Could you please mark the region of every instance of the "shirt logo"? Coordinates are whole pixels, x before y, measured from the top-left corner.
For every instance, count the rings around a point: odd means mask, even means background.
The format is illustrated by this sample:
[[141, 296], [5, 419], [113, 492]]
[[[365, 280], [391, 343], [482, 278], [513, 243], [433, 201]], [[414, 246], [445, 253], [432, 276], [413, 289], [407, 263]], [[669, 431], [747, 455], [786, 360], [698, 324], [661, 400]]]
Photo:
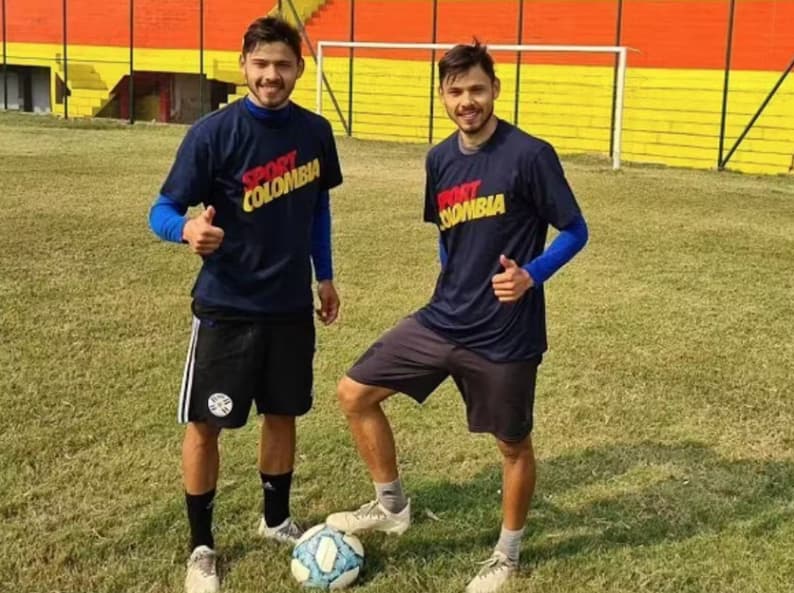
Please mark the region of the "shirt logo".
[[229, 415], [233, 407], [233, 403], [230, 397], [223, 393], [213, 393], [208, 400], [208, 407], [210, 412], [217, 417], [225, 417]]
[[243, 199], [243, 210], [250, 213], [278, 198], [285, 196], [294, 190], [298, 189], [319, 178], [321, 171], [319, 157], [302, 165], [297, 165], [297, 150], [293, 150], [263, 165], [251, 169], [243, 174], [242, 179], [245, 192]]
[[458, 185], [440, 192], [436, 195], [440, 222], [440, 230], [447, 230], [461, 223], [482, 218], [506, 214], [505, 197], [502, 193], [483, 196], [477, 196], [482, 180], [475, 180]]

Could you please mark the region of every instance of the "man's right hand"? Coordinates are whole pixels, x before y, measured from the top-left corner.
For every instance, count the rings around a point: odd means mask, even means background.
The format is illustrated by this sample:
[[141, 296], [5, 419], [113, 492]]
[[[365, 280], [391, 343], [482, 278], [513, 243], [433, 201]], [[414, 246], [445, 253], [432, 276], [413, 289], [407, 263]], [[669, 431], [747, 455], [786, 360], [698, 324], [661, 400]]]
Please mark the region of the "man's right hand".
[[210, 206], [197, 216], [187, 221], [183, 228], [182, 238], [189, 244], [191, 251], [197, 254], [204, 256], [209, 255], [218, 249], [222, 242], [224, 237], [224, 231], [219, 227], [212, 225], [215, 214], [215, 208]]

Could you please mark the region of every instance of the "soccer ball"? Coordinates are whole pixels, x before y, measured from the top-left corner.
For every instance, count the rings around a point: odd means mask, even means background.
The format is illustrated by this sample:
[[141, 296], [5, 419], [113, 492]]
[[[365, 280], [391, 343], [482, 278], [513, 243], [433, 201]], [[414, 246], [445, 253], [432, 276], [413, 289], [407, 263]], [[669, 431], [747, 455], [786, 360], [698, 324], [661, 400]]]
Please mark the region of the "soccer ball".
[[304, 586], [326, 589], [340, 589], [348, 586], [356, 580], [364, 563], [364, 551], [360, 540], [354, 536], [340, 532], [324, 524], [319, 524], [306, 531], [298, 541], [293, 551], [291, 565], [291, 571], [296, 580]]

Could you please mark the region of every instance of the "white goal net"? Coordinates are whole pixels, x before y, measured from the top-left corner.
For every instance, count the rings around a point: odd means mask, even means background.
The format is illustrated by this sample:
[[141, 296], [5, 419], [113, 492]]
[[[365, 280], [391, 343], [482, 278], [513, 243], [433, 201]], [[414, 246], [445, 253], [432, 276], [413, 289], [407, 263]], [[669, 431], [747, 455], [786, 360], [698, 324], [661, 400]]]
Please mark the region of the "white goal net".
[[[501, 83], [501, 93], [496, 106], [497, 115], [532, 134], [548, 140], [562, 153], [586, 153], [608, 155], [614, 168], [620, 168], [624, 92], [626, 79], [626, 48], [617, 46], [513, 45], [488, 45]], [[321, 41], [316, 44], [316, 110], [330, 119], [338, 131], [359, 138], [436, 143], [454, 130], [437, 95], [437, 62], [452, 44]]]

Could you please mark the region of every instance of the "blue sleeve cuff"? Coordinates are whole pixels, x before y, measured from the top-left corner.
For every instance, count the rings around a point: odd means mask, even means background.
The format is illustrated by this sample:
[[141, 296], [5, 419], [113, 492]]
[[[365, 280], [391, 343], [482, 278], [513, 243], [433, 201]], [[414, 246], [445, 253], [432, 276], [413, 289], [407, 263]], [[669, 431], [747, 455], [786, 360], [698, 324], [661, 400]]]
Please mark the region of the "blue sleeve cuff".
[[545, 251], [539, 256], [523, 267], [532, 278], [535, 285], [539, 285], [545, 282], [577, 254], [588, 241], [589, 231], [585, 220], [580, 213], [565, 227], [561, 228], [559, 233]]
[[439, 236], [439, 259], [442, 269], [446, 267], [447, 262], [448, 258], [448, 255], [441, 236]]
[[328, 191], [322, 191], [319, 196], [315, 208], [311, 237], [312, 241], [311, 254], [314, 267], [316, 280], [319, 282], [333, 279], [332, 251], [331, 242], [331, 224], [330, 197]]
[[154, 203], [151, 208], [149, 214], [149, 225], [153, 232], [160, 238], [166, 241], [177, 243], [182, 243], [182, 233], [186, 220], [185, 215], [187, 211], [187, 207], [179, 202], [161, 194]]

